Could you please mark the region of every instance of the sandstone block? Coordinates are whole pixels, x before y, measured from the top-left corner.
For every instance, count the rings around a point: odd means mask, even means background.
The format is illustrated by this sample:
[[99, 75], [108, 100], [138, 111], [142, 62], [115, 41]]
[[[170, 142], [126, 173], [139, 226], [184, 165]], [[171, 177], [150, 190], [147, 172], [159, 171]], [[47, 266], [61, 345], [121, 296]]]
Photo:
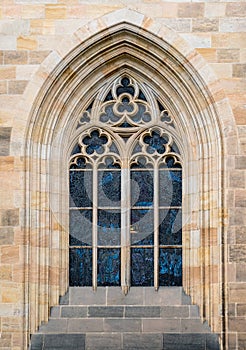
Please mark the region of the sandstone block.
[[186, 19], [187, 18], [183, 19], [164, 19], [162, 20], [163, 24], [167, 25], [168, 26], [177, 32], [184, 32], [189, 33], [191, 30], [191, 19]]
[[11, 281], [12, 279], [12, 266], [10, 265], [1, 265], [0, 268], [0, 279], [2, 282], [5, 281]]
[[244, 329], [244, 332], [239, 334], [238, 335], [238, 350], [242, 350], [246, 349], [246, 333]]
[[10, 332], [6, 333], [8, 332], [4, 333], [6, 332], [2, 333], [1, 332], [0, 343], [0, 348], [7, 349], [5, 348], [9, 348], [10, 343], [11, 345], [12, 338], [12, 334]]
[[177, 17], [178, 8], [178, 4], [176, 3], [169, 3], [165, 2], [164, 4], [163, 2], [162, 9], [162, 17], [170, 18], [174, 18]]
[[230, 317], [229, 320], [229, 331], [231, 331], [244, 332], [246, 328], [246, 318], [244, 317]]
[[35, 37], [33, 37], [21, 36], [17, 38], [17, 49], [20, 50], [36, 50], [37, 48], [37, 41]]
[[218, 19], [209, 19], [205, 18], [207, 19], [193, 19], [192, 22], [192, 31], [195, 32], [217, 32], [218, 30], [219, 23]]
[[221, 18], [220, 21], [219, 31], [222, 32], [246, 32], [246, 22], [244, 18]]
[[0, 130], [0, 156], [8, 156], [9, 154], [10, 139], [12, 128], [8, 127], [1, 127]]
[[229, 299], [231, 303], [240, 301], [240, 303], [246, 303], [246, 284], [245, 282], [243, 283], [231, 283], [229, 286]]
[[229, 248], [229, 256], [230, 262], [233, 262], [246, 263], [246, 245], [231, 245]]
[[230, 63], [231, 62], [239, 62], [240, 56], [240, 50], [238, 49], [219, 49], [218, 48], [217, 53], [218, 62]]
[[231, 17], [245, 17], [246, 11], [246, 3], [241, 1], [241, 2], [238, 1], [233, 3], [234, 2], [228, 3], [226, 5], [226, 16]]
[[235, 159], [235, 165], [236, 169], [246, 169], [246, 156], [237, 156]]
[[215, 33], [211, 35], [211, 39], [212, 47], [222, 48], [226, 48], [230, 49], [239, 48], [241, 49], [246, 47], [246, 33]]
[[226, 14], [225, 13], [226, 4], [222, 3], [214, 2], [205, 2], [205, 11], [204, 16], [208, 18], [215, 17], [222, 17]]
[[29, 64], [39, 64], [48, 56], [50, 52], [49, 50], [41, 51], [37, 51], [33, 50], [35, 51], [30, 51], [29, 56]]
[[246, 78], [246, 64], [234, 64], [233, 67], [233, 77]]
[[236, 207], [245, 207], [246, 205], [246, 191], [244, 190], [239, 190], [235, 192], [235, 203]]
[[23, 94], [24, 91], [27, 85], [28, 81], [24, 80], [15, 80], [13, 81], [9, 81], [8, 86], [8, 93], [11, 95], [19, 94]]
[[20, 332], [22, 328], [22, 324], [23, 320], [22, 317], [14, 316], [12, 317], [3, 317], [2, 320], [2, 328], [3, 332]]
[[244, 188], [245, 186], [245, 175], [243, 171], [235, 170], [231, 172], [229, 176], [229, 186], [231, 187], [240, 188]]
[[0, 245], [6, 245], [13, 244], [14, 236], [14, 232], [12, 227], [0, 227]]
[[203, 17], [204, 15], [204, 4], [202, 3], [190, 3], [186, 2], [188, 3], [182, 3], [178, 5], [178, 17], [196, 18]]
[[242, 282], [246, 281], [246, 268], [245, 264], [237, 264], [236, 267], [236, 281], [238, 282]]
[[[45, 8], [44, 4], [38, 4], [43, 2], [42, 1], [35, 1], [35, 4], [29, 4], [28, 6], [22, 6], [21, 9], [21, 18], [24, 19], [43, 18], [44, 18], [45, 12]], [[29, 2], [31, 3], [31, 1]], [[51, 2], [50, 0], [49, 2]]]
[[4, 264], [14, 264], [19, 262], [19, 247], [17, 246], [4, 246], [2, 247], [2, 251], [1, 262]]
[[207, 62], [216, 62], [217, 60], [217, 50], [213, 48], [198, 48], [197, 51], [205, 58]]
[[7, 92], [7, 81], [0, 81], [0, 94], [6, 94]]
[[16, 75], [16, 71], [15, 67], [9, 66], [11, 67], [4, 66], [2, 67], [0, 67], [0, 80], [9, 79], [14, 79]]
[[235, 231], [236, 243], [239, 244], [246, 244], [246, 227], [242, 226], [237, 226], [236, 228], [235, 226]]
[[27, 63], [28, 55], [27, 51], [20, 51], [8, 50], [4, 52], [4, 64], [13, 64], [11, 65], [25, 64]]
[[45, 17], [48, 19], [62, 19], [66, 18], [66, 13], [67, 11], [66, 6], [60, 5], [46, 5], [45, 8]]
[[17, 209], [9, 209], [7, 210], [1, 210], [0, 213], [0, 225], [3, 226], [18, 226], [19, 222], [19, 210]]
[[237, 315], [240, 316], [244, 316], [245, 318], [246, 314], [246, 304], [237, 304]]
[[55, 33], [55, 29], [54, 20], [52, 19], [45, 19], [47, 20], [41, 19], [35, 19], [30, 21], [30, 31], [31, 35], [51, 35]]
[[1, 36], [0, 45], [0, 50], [15, 50], [16, 48], [16, 37], [13, 35], [3, 35]]

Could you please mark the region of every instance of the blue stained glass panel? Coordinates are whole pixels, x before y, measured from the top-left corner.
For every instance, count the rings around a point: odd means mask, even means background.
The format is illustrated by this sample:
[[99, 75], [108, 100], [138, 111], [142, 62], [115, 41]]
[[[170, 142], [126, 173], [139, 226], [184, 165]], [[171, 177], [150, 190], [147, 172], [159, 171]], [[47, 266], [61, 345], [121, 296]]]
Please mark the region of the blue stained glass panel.
[[117, 212], [117, 210], [113, 210], [107, 209], [109, 210], [98, 210], [98, 245], [120, 245], [120, 239], [121, 239], [120, 235], [121, 229], [120, 230], [121, 224], [121, 215], [120, 208]]
[[69, 268], [69, 285], [72, 286], [91, 286], [92, 284], [92, 249], [88, 248], [72, 248], [69, 252], [69, 257], [70, 261]]
[[143, 170], [144, 171], [139, 171], [131, 170], [131, 206], [149, 207], [153, 205], [153, 195], [154, 197], [153, 188], [153, 171]]
[[168, 249], [161, 248], [159, 254], [159, 285], [162, 286], [182, 286], [182, 248]]
[[121, 85], [123, 86], [119, 86], [117, 89], [117, 96], [118, 96], [123, 93], [128, 93], [132, 95], [133, 97], [134, 95], [134, 91], [135, 89], [130, 85], [130, 81], [129, 78], [125, 77], [121, 80]]
[[147, 147], [147, 152], [151, 154], [152, 154], [156, 151], [158, 152], [156, 153], [163, 154], [165, 151], [165, 146], [164, 146], [167, 142], [167, 140], [163, 137], [160, 136], [159, 132], [153, 131], [151, 135], [148, 135], [144, 137], [143, 141], [150, 146]]
[[105, 170], [103, 171], [99, 171], [98, 176], [98, 205], [101, 206], [112, 207], [119, 206], [120, 208], [121, 190], [121, 173], [119, 169], [119, 171], [111, 170], [113, 171]]
[[159, 213], [160, 226], [159, 227], [159, 244], [162, 245], [182, 245], [182, 213], [181, 209], [171, 209], [167, 210], [160, 210]]
[[98, 286], [119, 286], [120, 284], [120, 249], [118, 248], [112, 248], [114, 249], [106, 248], [99, 248], [98, 251], [98, 259], [97, 280]]
[[153, 286], [154, 284], [154, 250], [151, 248], [131, 248], [131, 285], [134, 286]]
[[[181, 164], [177, 162], [175, 164], [175, 160], [174, 157], [167, 157], [166, 160], [166, 164], [168, 168], [177, 168], [181, 169]], [[175, 148], [177, 149], [173, 150], [178, 153], [179, 153], [177, 146]]]
[[154, 214], [152, 209], [146, 209], [148, 208], [144, 209], [132, 209], [131, 212], [131, 228], [130, 226], [131, 241], [132, 245], [153, 245], [154, 243], [154, 237], [153, 233], [154, 229]]
[[182, 204], [182, 172], [180, 171], [166, 170], [160, 170], [159, 173], [159, 205], [168, 207], [173, 206], [181, 206]]
[[92, 172], [90, 171], [70, 171], [70, 195], [69, 199], [70, 203], [70, 207], [91, 207], [92, 205]]
[[70, 210], [69, 215], [69, 221], [70, 237], [70, 246], [73, 245], [91, 245], [92, 241], [92, 210]]
[[92, 131], [90, 136], [85, 136], [82, 141], [85, 144], [83, 145], [87, 145], [86, 150], [87, 154], [91, 155], [95, 152], [99, 154], [101, 154], [105, 151], [104, 150], [103, 144], [104, 146], [108, 141], [107, 137], [105, 136], [100, 135], [99, 131], [97, 130], [93, 130], [95, 131]]

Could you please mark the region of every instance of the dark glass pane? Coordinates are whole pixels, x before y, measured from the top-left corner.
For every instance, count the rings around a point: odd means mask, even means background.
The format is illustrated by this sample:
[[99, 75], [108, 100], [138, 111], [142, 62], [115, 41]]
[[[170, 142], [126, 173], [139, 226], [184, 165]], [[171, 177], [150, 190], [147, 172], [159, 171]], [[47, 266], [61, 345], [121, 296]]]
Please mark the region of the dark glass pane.
[[100, 115], [100, 121], [104, 123], [109, 121], [113, 122], [117, 122], [119, 119], [119, 117], [114, 114], [113, 107], [115, 105], [111, 104], [107, 106], [106, 105], [105, 112]]
[[146, 111], [146, 106], [140, 103], [138, 103], [138, 110], [136, 114], [132, 117], [132, 120], [136, 123], [141, 122], [139, 121], [149, 122], [151, 120], [151, 116], [149, 112]]
[[153, 245], [154, 243], [153, 239], [154, 221], [153, 215], [153, 210], [147, 209], [132, 209], [131, 212], [131, 226], [130, 230], [131, 236], [131, 244], [134, 245]]
[[98, 210], [98, 245], [118, 245], [120, 244], [121, 220], [121, 213], [119, 209], [119, 211], [113, 210], [108, 210], [110, 209], [106, 210]]
[[154, 284], [154, 252], [152, 248], [132, 248], [131, 251], [131, 285], [134, 286], [153, 286]]
[[148, 135], [144, 137], [144, 142], [149, 145], [147, 148], [147, 152], [151, 154], [153, 154], [156, 150], [159, 154], [163, 154], [165, 151], [165, 146], [164, 146], [167, 142], [167, 140], [163, 137], [160, 136], [159, 132], [155, 131], [153, 131], [151, 135]]
[[92, 243], [92, 210], [70, 210], [69, 224], [70, 234], [70, 245], [91, 245]]
[[123, 93], [128, 93], [132, 95], [133, 97], [134, 95], [134, 89], [133, 87], [128, 84], [130, 84], [130, 80], [126, 77], [124, 77], [121, 81], [121, 87], [120, 85], [117, 89], [117, 94], [118, 96]]
[[159, 257], [159, 285], [162, 286], [182, 286], [182, 248], [168, 249], [161, 248], [160, 250]]
[[77, 154], [81, 152], [81, 147], [77, 144], [76, 144], [73, 149], [71, 153], [71, 156], [75, 154]]
[[[181, 169], [181, 164], [176, 162], [175, 161], [174, 157], [167, 157], [166, 160], [166, 164], [168, 168], [177, 168]], [[177, 153], [180, 153], [178, 152], [177, 151], [176, 149], [176, 152]]]
[[159, 205], [168, 207], [173, 206], [181, 206], [182, 204], [182, 172], [180, 171], [166, 170], [160, 170], [159, 173]]
[[98, 286], [119, 286], [120, 284], [120, 249], [118, 248], [111, 249], [99, 248], [98, 251], [98, 273], [97, 278]]
[[162, 245], [181, 245], [182, 243], [182, 213], [181, 209], [172, 209], [168, 210], [160, 210], [159, 213], [159, 220], [160, 224], [159, 229], [159, 244]]
[[73, 248], [71, 249], [70, 250], [69, 257], [70, 261], [69, 268], [69, 285], [72, 286], [91, 286], [92, 284], [92, 249], [84, 248]]
[[92, 205], [92, 172], [90, 171], [70, 171], [70, 207], [91, 207]]
[[112, 95], [111, 90], [110, 90], [107, 95], [104, 101], [104, 102], [108, 101], [113, 100], [113, 96]]
[[140, 90], [139, 93], [138, 99], [142, 100], [147, 101], [145, 96], [143, 92]]
[[104, 151], [104, 147], [102, 146], [106, 144], [108, 140], [106, 136], [100, 135], [99, 131], [97, 130], [93, 130], [95, 131], [92, 131], [90, 136], [85, 136], [82, 141], [85, 144], [83, 145], [87, 145], [86, 150], [86, 152], [90, 155], [94, 153], [95, 152], [99, 154], [102, 154]]
[[112, 207], [119, 206], [120, 208], [121, 190], [121, 172], [112, 170], [113, 171], [105, 170], [103, 171], [99, 171], [98, 174], [98, 205], [101, 206]]
[[131, 170], [131, 205], [134, 206], [148, 207], [153, 205], [153, 195], [154, 197], [153, 188], [153, 171], [139, 171]]

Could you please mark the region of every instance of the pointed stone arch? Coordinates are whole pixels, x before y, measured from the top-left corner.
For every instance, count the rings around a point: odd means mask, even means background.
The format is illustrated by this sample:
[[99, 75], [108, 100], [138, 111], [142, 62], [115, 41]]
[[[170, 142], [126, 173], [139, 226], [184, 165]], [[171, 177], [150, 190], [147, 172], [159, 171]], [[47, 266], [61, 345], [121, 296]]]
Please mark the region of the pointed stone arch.
[[224, 245], [226, 237], [226, 228], [224, 220], [224, 157], [228, 141], [235, 133], [233, 117], [230, 107], [218, 81], [209, 67], [199, 54], [174, 32], [160, 23], [134, 11], [124, 9], [104, 16], [92, 22], [75, 32], [70, 41], [63, 42], [45, 60], [27, 88], [19, 112], [21, 116], [19, 123], [26, 134], [13, 134], [13, 148], [20, 144], [19, 149], [13, 152], [25, 156], [26, 163], [26, 179], [25, 223], [27, 248], [26, 259], [27, 270], [26, 274], [27, 333], [33, 333], [42, 321], [47, 321], [50, 307], [58, 303], [60, 295], [64, 294], [68, 285], [68, 158], [76, 133], [76, 121], [86, 103], [100, 86], [113, 76], [128, 72], [150, 84], [161, 98], [175, 119], [178, 127], [182, 150], [185, 157], [184, 230], [184, 289], [200, 307], [202, 317], [208, 321], [214, 331], [223, 334], [226, 326], [225, 313], [226, 303], [225, 276], [224, 272], [226, 259]]

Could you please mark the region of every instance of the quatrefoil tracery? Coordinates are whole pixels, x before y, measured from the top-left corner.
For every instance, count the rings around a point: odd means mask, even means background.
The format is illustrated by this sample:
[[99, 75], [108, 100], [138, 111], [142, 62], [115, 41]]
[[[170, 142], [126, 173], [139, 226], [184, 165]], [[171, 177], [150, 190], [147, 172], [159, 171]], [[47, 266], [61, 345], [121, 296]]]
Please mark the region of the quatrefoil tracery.
[[89, 123], [98, 122], [102, 123], [110, 127], [121, 136], [133, 134], [143, 126], [157, 122], [174, 127], [174, 121], [168, 110], [163, 105], [152, 89], [145, 84], [137, 82], [138, 81], [126, 74], [115, 79], [115, 81], [105, 88], [100, 89], [94, 100], [90, 102], [89, 107], [81, 113], [78, 123], [78, 127], [85, 125]]

